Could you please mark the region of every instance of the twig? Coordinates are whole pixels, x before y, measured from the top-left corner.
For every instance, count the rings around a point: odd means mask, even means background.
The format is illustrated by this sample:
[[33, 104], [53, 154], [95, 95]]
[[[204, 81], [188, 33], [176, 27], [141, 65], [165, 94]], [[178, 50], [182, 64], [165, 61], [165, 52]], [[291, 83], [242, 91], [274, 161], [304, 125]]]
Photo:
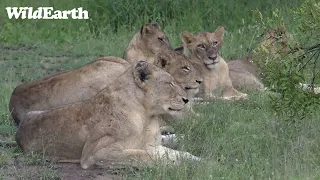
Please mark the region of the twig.
[[[310, 58], [298, 71], [298, 72], [302, 70], [313, 58], [315, 55], [320, 53], [320, 51], [315, 53], [310, 57]], [[303, 57], [305, 56], [301, 56], [299, 57]], [[305, 52], [304, 55], [306, 54]]]
[[14, 141], [1, 141], [0, 139], [0, 146], [3, 146], [16, 147], [17, 145], [18, 144]]
[[315, 58], [313, 69], [312, 68], [313, 71], [312, 73], [313, 75], [311, 83], [313, 93], [314, 91], [314, 84], [316, 76], [316, 69], [318, 60], [317, 62], [318, 58], [319, 60], [320, 51], [318, 51], [318, 52], [317, 55], [318, 53], [316, 60]]

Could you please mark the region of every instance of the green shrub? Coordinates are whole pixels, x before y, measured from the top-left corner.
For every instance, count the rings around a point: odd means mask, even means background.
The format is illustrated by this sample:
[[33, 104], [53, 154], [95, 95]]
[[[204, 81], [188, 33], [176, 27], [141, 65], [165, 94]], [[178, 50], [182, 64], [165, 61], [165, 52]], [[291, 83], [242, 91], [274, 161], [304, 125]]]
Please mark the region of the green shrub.
[[[272, 52], [263, 46], [257, 47], [255, 60], [262, 69], [264, 73], [264, 83], [273, 91], [277, 93], [270, 96], [272, 105], [278, 114], [292, 121], [305, 118], [312, 115], [320, 106], [320, 94], [316, 94], [305, 89], [303, 90], [299, 84], [307, 82], [313, 88], [320, 79], [320, 68], [319, 64], [320, 46], [319, 42], [320, 36], [320, 4], [314, 0], [308, 0], [299, 8], [293, 10], [292, 14], [294, 18], [294, 24], [298, 26], [291, 26], [291, 27], [295, 35], [291, 38], [287, 38], [286, 54], [281, 54], [283, 47], [279, 42], [274, 44], [275, 51]], [[269, 24], [278, 24], [283, 23], [281, 11], [274, 11], [273, 17], [264, 19], [262, 15], [258, 12], [260, 23], [260, 28], [264, 30], [269, 28]], [[276, 34], [280, 34], [278, 31]]]

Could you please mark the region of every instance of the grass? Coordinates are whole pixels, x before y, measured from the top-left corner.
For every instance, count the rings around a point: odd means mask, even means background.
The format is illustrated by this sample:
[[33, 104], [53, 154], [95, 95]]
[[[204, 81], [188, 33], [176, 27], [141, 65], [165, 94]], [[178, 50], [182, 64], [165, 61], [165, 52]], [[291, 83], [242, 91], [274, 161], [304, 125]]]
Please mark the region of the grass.
[[182, 122], [176, 122], [174, 126], [178, 129], [178, 133], [187, 134], [186, 138], [182, 140], [180, 149], [186, 150], [204, 158], [205, 162], [201, 164], [185, 164], [178, 167], [170, 168], [164, 167], [156, 168], [135, 174], [129, 179], [164, 179], [168, 177], [171, 179], [318, 179], [320, 176], [318, 167], [319, 159], [317, 156], [320, 141], [318, 140], [319, 130], [313, 127], [319, 126], [319, 117], [300, 124], [290, 125], [273, 115], [272, 111], [268, 108], [268, 100], [266, 95], [256, 94], [252, 94], [250, 101], [234, 103], [217, 102], [207, 105], [198, 105], [196, 110], [204, 116], [198, 119], [186, 119]]
[[[13, 140], [14, 133], [16, 128], [11, 122], [10, 112], [8, 112], [8, 103], [12, 91], [18, 84], [40, 78], [45, 75], [79, 67], [101, 56], [122, 56], [124, 50], [133, 35], [139, 28], [143, 24], [153, 20], [159, 21], [170, 39], [173, 46], [181, 45], [180, 36], [181, 31], [199, 32], [198, 31], [214, 31], [219, 24], [225, 26], [227, 30], [222, 50], [222, 56], [227, 59], [234, 59], [245, 56], [248, 48], [253, 49], [259, 40], [259, 32], [254, 23], [252, 10], [258, 7], [266, 16], [271, 15], [275, 8], [283, 9], [284, 15], [289, 14], [289, 9], [298, 6], [303, 0], [296, 0], [288, 2], [283, 0], [259, 1], [238, 1], [234, 0], [226, 1], [164, 1], [157, 4], [158, 1], [140, 1], [126, 1], [96, 0], [92, 2], [71, 0], [67, 1], [58, 0], [54, 1], [45, 0], [40, 2], [33, 0], [5, 0], [0, 2], [0, 140]], [[250, 92], [250, 99], [246, 101], [231, 103], [219, 101], [205, 105], [196, 105], [195, 110], [203, 115], [197, 119], [188, 118], [172, 123], [178, 133], [188, 135], [180, 141], [179, 149], [186, 150], [205, 159], [202, 163], [190, 163], [186, 162], [176, 167], [168, 167], [161, 165], [136, 171], [126, 171], [124, 176], [128, 179], [320, 179], [320, 149], [319, 130], [320, 124], [319, 113], [301, 122], [291, 124], [277, 117], [271, 109], [268, 97], [264, 94]], [[0, 179], [59, 179], [57, 169], [37, 156], [26, 156], [17, 148], [0, 147]], [[67, 9], [81, 6], [88, 10], [92, 19], [88, 21], [20, 20], [8, 20], [4, 10], [8, 6], [53, 6], [58, 9]], [[285, 16], [285, 21], [288, 31], [296, 26], [290, 16]], [[27, 171], [30, 166], [37, 166], [36, 170]], [[34, 171], [31, 176], [27, 174]]]

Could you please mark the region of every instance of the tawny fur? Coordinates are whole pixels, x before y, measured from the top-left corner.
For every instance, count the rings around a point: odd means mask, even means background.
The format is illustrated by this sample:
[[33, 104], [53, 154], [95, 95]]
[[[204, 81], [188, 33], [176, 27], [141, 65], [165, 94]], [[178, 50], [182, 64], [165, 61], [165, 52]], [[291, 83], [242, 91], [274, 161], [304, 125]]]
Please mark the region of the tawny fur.
[[161, 146], [158, 121], [156, 116], [169, 114], [178, 117], [186, 110], [186, 94], [177, 84], [171, 75], [155, 66], [143, 61], [140, 61], [127, 70], [118, 78], [114, 82], [90, 99], [82, 102], [30, 115], [28, 120], [20, 122], [16, 136], [16, 140], [25, 153], [38, 152], [43, 152], [49, 156], [55, 157], [63, 161], [75, 162], [79, 159], [82, 168], [86, 169], [95, 164], [102, 165], [100, 164], [110, 165], [110, 163], [116, 163], [129, 165], [133, 162], [141, 162], [149, 164], [158, 159], [162, 159], [170, 163], [179, 163], [182, 158], [196, 160], [200, 159], [190, 154], [190, 153], [177, 151]]
[[[9, 109], [16, 124], [17, 124], [24, 119], [29, 111], [37, 111], [46, 110], [88, 99], [107, 86], [111, 82], [117, 78], [114, 74], [121, 74], [131, 65], [123, 59], [110, 56], [112, 57], [103, 57], [93, 62], [74, 70], [59, 73], [55, 75], [51, 75], [39, 80], [32, 81], [28, 83], [22, 84], [16, 87], [13, 92], [10, 100]], [[105, 82], [107, 78], [109, 82]]]
[[248, 59], [243, 59], [245, 60], [235, 60], [229, 61], [227, 62], [229, 69], [229, 73], [232, 83], [233, 87], [237, 89], [244, 89], [252, 91], [259, 91], [263, 92], [265, 89], [260, 77], [260, 73], [259, 68], [255, 65]]
[[185, 55], [189, 54], [192, 62], [195, 67], [201, 74], [203, 78], [203, 84], [202, 88], [203, 92], [202, 96], [207, 100], [212, 100], [217, 98], [221, 98], [227, 100], [234, 100], [247, 99], [247, 94], [240, 92], [233, 87], [232, 82], [229, 75], [229, 69], [227, 64], [223, 58], [219, 54], [221, 46], [223, 42], [223, 37], [224, 31], [223, 27], [218, 27], [216, 31], [212, 33], [210, 32], [201, 32], [197, 34], [193, 34], [188, 32], [183, 32], [181, 36], [183, 44], [183, 51]]
[[127, 60], [128, 62], [132, 63], [136, 62], [140, 60], [148, 60], [148, 62], [153, 63], [155, 55], [161, 51], [166, 50], [172, 50], [172, 48], [169, 41], [167, 36], [166, 35], [163, 31], [158, 23], [149, 23], [151, 24], [146, 24], [141, 27], [140, 31], [137, 32], [129, 43], [124, 53], [123, 58]]
[[[191, 102], [189, 106], [190, 113], [194, 115], [199, 115], [195, 113], [192, 107], [193, 99], [199, 91], [201, 84], [203, 80], [199, 73], [193, 66], [189, 58], [182, 54], [175, 52], [172, 48], [168, 39], [166, 35], [161, 28], [159, 24], [155, 23], [150, 24], [146, 24], [142, 26], [139, 32], [137, 32], [129, 43], [124, 54], [124, 59], [131, 63], [133, 63], [141, 59], [144, 59], [150, 63], [154, 64], [168, 72], [175, 78], [180, 86], [186, 91]], [[165, 123], [160, 124], [165, 126]]]

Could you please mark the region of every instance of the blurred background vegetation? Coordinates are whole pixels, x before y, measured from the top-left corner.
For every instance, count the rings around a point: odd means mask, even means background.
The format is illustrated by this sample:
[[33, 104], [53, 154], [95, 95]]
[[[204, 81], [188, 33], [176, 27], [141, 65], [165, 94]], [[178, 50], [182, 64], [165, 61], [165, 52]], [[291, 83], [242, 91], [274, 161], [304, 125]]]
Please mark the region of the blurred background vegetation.
[[[66, 42], [70, 42], [75, 39], [84, 40], [88, 38], [102, 36], [109, 33], [116, 33], [135, 30], [147, 22], [156, 21], [160, 23], [162, 27], [178, 33], [183, 30], [191, 31], [214, 30], [218, 25], [222, 25], [230, 32], [237, 31], [245, 26], [253, 25], [255, 20], [253, 10], [257, 9], [267, 16], [272, 15], [274, 8], [279, 8], [285, 13], [291, 8], [301, 4], [304, 0], [272, 0], [268, 1], [262, 0], [231, 0], [225, 1], [221, 0], [217, 1], [201, 0], [174, 0], [176, 1], [166, 0], [161, 1], [155, 0], [119, 0], [115, 1], [111, 0], [43, 0], [39, 1], [35, 0], [3, 0], [0, 2], [1, 32], [0, 40], [8, 42], [23, 43], [32, 42], [33, 40], [42, 41], [53, 41], [57, 43]], [[5, 7], [11, 7], [15, 6], [20, 7], [41, 7], [46, 6], [53, 7], [58, 10], [67, 10], [79, 7], [82, 7], [89, 12], [89, 20], [57, 20], [53, 21], [49, 20], [8, 20]]]

